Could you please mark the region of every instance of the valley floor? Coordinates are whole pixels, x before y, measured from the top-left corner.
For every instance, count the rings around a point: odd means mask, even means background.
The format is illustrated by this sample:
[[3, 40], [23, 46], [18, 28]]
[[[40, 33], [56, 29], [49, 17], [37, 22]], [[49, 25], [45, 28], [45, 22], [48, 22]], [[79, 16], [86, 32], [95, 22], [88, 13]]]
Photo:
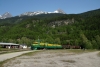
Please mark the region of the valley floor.
[[99, 58], [98, 54], [100, 51], [89, 52], [77, 53], [73, 52], [69, 52], [66, 50], [44, 50], [39, 52], [38, 52], [34, 54], [19, 56], [21, 57], [16, 57], [15, 59], [11, 60], [3, 65], [5, 66], [3, 67], [100, 67], [100, 56]]

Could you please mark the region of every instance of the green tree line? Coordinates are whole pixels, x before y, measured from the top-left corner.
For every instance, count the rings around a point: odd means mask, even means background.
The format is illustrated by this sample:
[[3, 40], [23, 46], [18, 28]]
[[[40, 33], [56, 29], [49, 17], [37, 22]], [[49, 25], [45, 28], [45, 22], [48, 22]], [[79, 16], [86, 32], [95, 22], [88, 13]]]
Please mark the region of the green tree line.
[[[100, 49], [100, 19], [99, 20], [100, 14], [100, 10], [96, 11], [93, 11], [93, 16], [91, 12], [87, 13], [83, 14], [61, 14], [57, 15], [57, 14], [52, 15], [54, 14], [48, 15], [42, 15], [26, 18], [25, 16], [25, 19], [20, 21], [20, 22], [17, 23], [12, 25], [13, 24], [4, 25], [6, 24], [1, 24], [0, 27], [0, 41], [3, 42], [12, 42], [21, 44], [25, 44], [29, 46], [35, 41], [39, 38], [42, 42], [55, 43], [57, 43], [63, 45], [71, 45], [82, 46], [87, 49]], [[72, 19], [74, 19], [74, 23], [70, 23], [66, 25], [67, 24], [61, 24], [66, 20], [72, 21]], [[56, 22], [57, 20], [57, 22], [62, 21], [62, 22], [59, 26], [55, 24], [53, 24], [56, 27], [52, 27], [52, 24], [54, 22]], [[85, 17], [86, 14], [89, 15]], [[96, 12], [95, 14], [94, 16], [94, 12]]]

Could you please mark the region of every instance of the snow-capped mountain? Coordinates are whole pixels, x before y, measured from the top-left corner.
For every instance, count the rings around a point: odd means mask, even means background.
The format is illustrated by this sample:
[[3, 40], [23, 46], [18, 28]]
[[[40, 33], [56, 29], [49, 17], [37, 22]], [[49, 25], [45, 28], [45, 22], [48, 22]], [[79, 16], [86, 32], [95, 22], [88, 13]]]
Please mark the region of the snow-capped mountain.
[[30, 16], [42, 14], [47, 14], [47, 12], [39, 11], [35, 11], [37, 12], [26, 12], [19, 15], [20, 16]]
[[66, 14], [63, 10], [59, 9], [60, 10], [57, 10], [53, 12], [40, 11], [32, 12], [26, 12], [19, 15], [19, 17], [22, 16], [32, 16], [41, 14], [45, 14], [56, 13]]
[[0, 19], [2, 19], [2, 15], [0, 15]]
[[[43, 14], [44, 14], [57, 13], [66, 14], [63, 10], [59, 9], [53, 12], [40, 11], [28, 12], [23, 13], [17, 16], [20, 16], [18, 17], [25, 16], [31, 16]], [[13, 17], [9, 12], [7, 12], [2, 15], [0, 15], [0, 19], [3, 19]]]
[[0, 19], [2, 17], [0, 14]]
[[59, 13], [66, 14], [63, 10], [59, 9], [53, 12], [55, 13]]
[[12, 17], [12, 15], [8, 12], [7, 12], [2, 15], [0, 15], [0, 19], [3, 19]]

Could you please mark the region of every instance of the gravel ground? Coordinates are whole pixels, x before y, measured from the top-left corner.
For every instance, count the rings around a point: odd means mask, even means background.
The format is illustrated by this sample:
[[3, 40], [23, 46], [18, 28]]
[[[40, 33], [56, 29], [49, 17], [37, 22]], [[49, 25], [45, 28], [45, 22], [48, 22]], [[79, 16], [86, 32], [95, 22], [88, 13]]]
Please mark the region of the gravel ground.
[[85, 53], [78, 54], [70, 52], [64, 52], [66, 51], [62, 52], [63, 51], [57, 52], [49, 50], [46, 50], [35, 54], [34, 56], [34, 54], [29, 56], [21, 56], [14, 59], [16, 60], [12, 60], [6, 63], [5, 63], [4, 67], [100, 67], [100, 57], [99, 57], [96, 55], [100, 52], [98, 51], [93, 52]]

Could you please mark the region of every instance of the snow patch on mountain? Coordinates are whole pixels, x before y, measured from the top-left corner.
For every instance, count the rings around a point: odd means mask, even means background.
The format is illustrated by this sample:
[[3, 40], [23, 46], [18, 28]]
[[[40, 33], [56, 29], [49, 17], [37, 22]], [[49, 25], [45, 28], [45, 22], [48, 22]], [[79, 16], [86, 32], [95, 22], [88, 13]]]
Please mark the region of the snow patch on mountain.
[[7, 12], [2, 15], [0, 15], [0, 19], [3, 19], [12, 17], [12, 15], [8, 12]]
[[45, 14], [56, 13], [66, 14], [63, 10], [59, 9], [60, 10], [57, 10], [53, 12], [40, 11], [30, 12], [26, 12], [19, 15], [19, 17], [22, 16], [32, 16], [41, 14]]
[[[28, 12], [23, 13], [17, 16], [20, 16], [18, 17], [25, 16], [32, 16], [36, 15], [45, 14], [57, 13], [66, 14], [63, 10], [59, 9], [53, 12], [40, 11]], [[0, 19], [3, 19], [13, 17], [9, 12], [7, 12], [2, 15], [0, 15]]]

